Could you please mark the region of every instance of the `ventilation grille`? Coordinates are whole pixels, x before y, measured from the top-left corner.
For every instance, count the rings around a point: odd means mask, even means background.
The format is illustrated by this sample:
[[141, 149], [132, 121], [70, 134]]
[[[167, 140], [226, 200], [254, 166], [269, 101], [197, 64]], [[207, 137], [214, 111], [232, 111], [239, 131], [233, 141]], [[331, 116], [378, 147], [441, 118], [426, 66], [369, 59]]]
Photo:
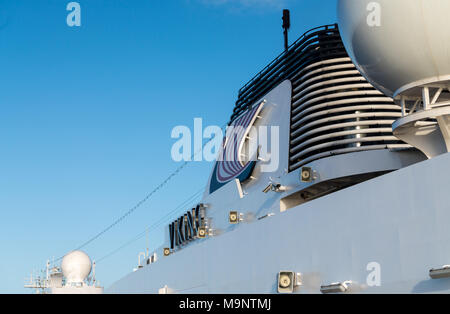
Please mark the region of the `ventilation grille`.
[[344, 48], [337, 25], [328, 25], [308, 32], [292, 45], [287, 52], [282, 54], [240, 90], [238, 100], [232, 116], [231, 121], [287, 78], [292, 81], [293, 88], [289, 160], [289, 170], [292, 171], [312, 161], [329, 156], [353, 152], [389, 148], [402, 148], [411, 147], [393, 136], [391, 126], [394, 121], [401, 117], [401, 108], [394, 103], [392, 99], [385, 96], [368, 83], [352, 63]]
[[314, 48], [314, 53], [308, 53], [313, 62], [299, 69], [291, 80], [293, 87], [289, 160], [289, 170], [292, 171], [312, 161], [329, 156], [353, 152], [390, 148], [405, 148], [410, 146], [398, 140], [392, 133], [392, 123], [401, 116], [401, 108], [390, 99], [369, 84], [356, 68], [347, 55], [339, 36], [340, 43], [336, 45], [334, 36], [325, 35], [311, 37], [311, 44]]

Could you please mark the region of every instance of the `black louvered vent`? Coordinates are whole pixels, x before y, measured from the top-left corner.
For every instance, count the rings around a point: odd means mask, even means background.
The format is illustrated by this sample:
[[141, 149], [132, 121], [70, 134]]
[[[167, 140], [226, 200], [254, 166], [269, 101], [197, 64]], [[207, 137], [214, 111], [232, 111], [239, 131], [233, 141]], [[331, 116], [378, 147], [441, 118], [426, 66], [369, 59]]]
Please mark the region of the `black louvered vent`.
[[410, 147], [393, 136], [391, 124], [401, 116], [401, 108], [367, 82], [354, 65], [346, 52], [341, 39], [337, 25], [329, 25], [310, 30], [290, 46], [289, 50], [278, 57], [241, 89], [230, 123], [244, 111], [286, 79], [290, 80], [293, 86], [289, 162], [289, 170], [292, 171], [314, 160], [334, 155], [360, 151], [390, 148]]

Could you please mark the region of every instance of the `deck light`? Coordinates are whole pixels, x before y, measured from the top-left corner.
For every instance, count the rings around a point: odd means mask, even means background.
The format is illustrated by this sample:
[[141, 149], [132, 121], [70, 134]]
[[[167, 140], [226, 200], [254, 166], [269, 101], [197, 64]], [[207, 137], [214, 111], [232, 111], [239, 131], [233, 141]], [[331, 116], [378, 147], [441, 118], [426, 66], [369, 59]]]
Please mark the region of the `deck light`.
[[301, 278], [301, 273], [297, 273], [290, 271], [280, 271], [278, 275], [278, 292], [281, 293], [293, 293], [295, 287], [300, 286], [302, 285]]
[[429, 272], [429, 276], [433, 279], [439, 279], [446, 278], [450, 277], [450, 265], [445, 265], [440, 268], [436, 269], [431, 269]]
[[349, 286], [351, 283], [351, 281], [344, 281], [346, 282], [341, 282], [333, 283], [329, 285], [323, 286], [321, 286], [320, 290], [323, 294], [336, 293], [341, 293], [346, 292], [349, 290]]

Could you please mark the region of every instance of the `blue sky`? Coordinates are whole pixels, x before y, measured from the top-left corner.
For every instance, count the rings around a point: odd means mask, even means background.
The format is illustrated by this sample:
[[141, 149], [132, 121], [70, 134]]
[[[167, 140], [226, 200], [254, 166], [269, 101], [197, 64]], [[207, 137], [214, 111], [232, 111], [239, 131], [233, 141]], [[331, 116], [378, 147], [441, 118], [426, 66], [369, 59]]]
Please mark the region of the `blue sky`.
[[[2, 293], [30, 293], [22, 288], [24, 279], [30, 272], [44, 267], [47, 259], [60, 256], [75, 248], [106, 227], [132, 207], [180, 165], [171, 160], [171, 130], [178, 125], [193, 127], [193, 118], [202, 117], [205, 125], [223, 125], [229, 118], [240, 87], [282, 51], [281, 13], [283, 8], [291, 9], [292, 20], [291, 41], [312, 27], [336, 22], [335, 0], [132, 0], [80, 0], [83, 26], [71, 28], [66, 25], [66, 0], [0, 0], [0, 178], [0, 228]], [[124, 221], [84, 249], [94, 259], [100, 259], [137, 235], [205, 186], [212, 164], [203, 162], [190, 164], [162, 190]], [[97, 277], [105, 287], [130, 272], [136, 265], [138, 253], [147, 247], [144, 237], [97, 264]], [[161, 245], [163, 229], [158, 228], [149, 234], [150, 247]], [[193, 204], [188, 204], [177, 211], [182, 213]]]

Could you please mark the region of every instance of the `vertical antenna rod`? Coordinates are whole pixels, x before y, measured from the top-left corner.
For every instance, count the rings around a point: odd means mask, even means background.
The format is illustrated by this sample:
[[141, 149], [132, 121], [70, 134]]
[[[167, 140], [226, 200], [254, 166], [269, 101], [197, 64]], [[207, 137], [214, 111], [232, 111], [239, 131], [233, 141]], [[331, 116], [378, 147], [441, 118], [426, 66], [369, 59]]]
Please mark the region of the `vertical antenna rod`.
[[289, 31], [291, 25], [290, 20], [290, 11], [286, 9], [284, 10], [283, 11], [283, 23], [284, 35], [285, 51], [287, 51], [289, 47], [288, 35], [288, 31]]

